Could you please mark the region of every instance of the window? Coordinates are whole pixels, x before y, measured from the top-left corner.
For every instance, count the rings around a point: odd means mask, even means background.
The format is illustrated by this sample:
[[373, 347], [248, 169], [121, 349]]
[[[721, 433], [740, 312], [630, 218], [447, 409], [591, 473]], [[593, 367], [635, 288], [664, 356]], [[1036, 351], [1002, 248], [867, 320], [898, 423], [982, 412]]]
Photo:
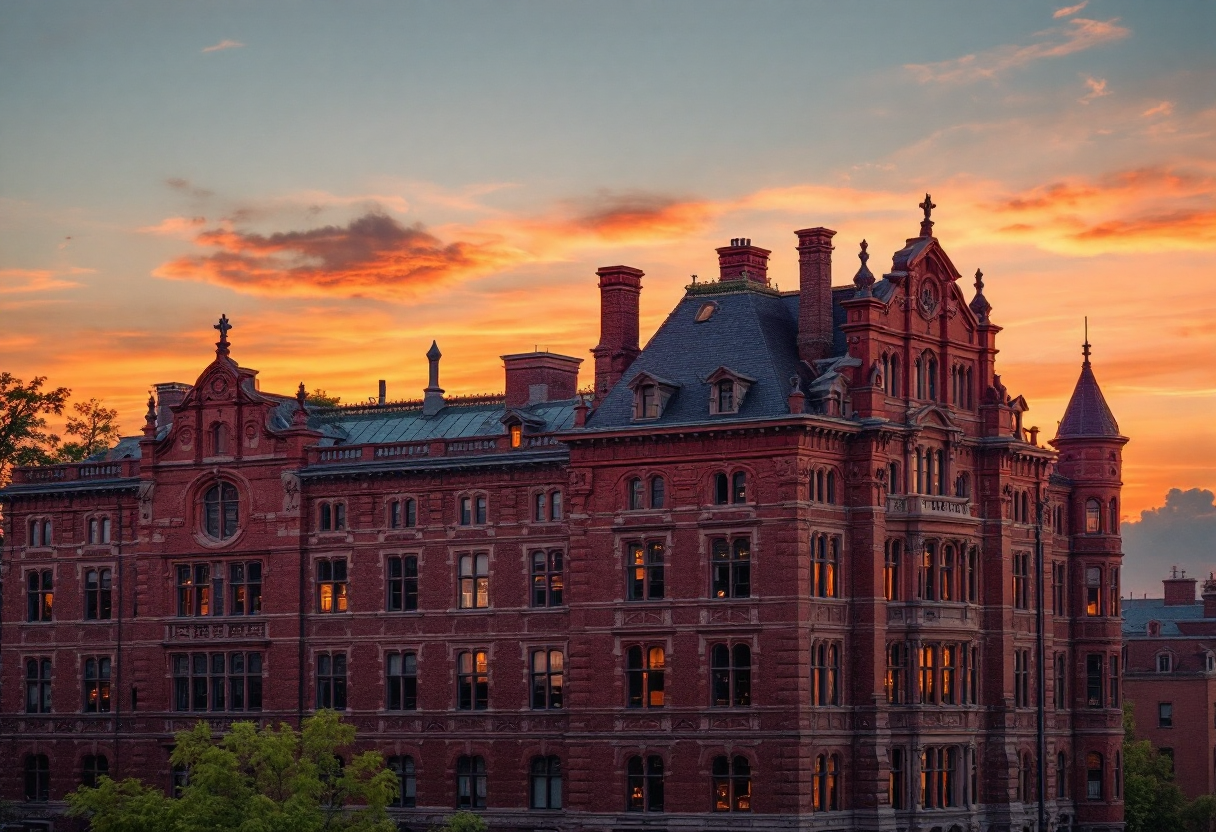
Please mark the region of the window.
[[1103, 800], [1103, 795], [1104, 766], [1102, 754], [1095, 752], [1089, 752], [1086, 757], [1087, 787], [1086, 797], [1090, 800]]
[[659, 476], [651, 477], [650, 484], [650, 504], [652, 509], [661, 509], [665, 507], [665, 495], [666, 489], [664, 477]]
[[52, 620], [54, 594], [53, 589], [53, 573], [51, 569], [27, 572], [27, 622], [48, 622]]
[[1069, 796], [1068, 783], [1068, 775], [1067, 758], [1065, 753], [1062, 751], [1057, 753], [1057, 771], [1056, 769], [1057, 798], [1066, 798]]
[[389, 504], [389, 525], [392, 529], [416, 527], [417, 522], [417, 509], [416, 500], [412, 499], [392, 500]]
[[416, 778], [415, 763], [412, 756], [390, 756], [387, 761], [388, 767], [397, 777], [399, 787], [390, 802], [391, 806], [403, 808], [412, 808], [416, 806]]
[[636, 542], [628, 544], [627, 599], [632, 601], [643, 600], [656, 600], [664, 598], [664, 543], [657, 541], [651, 541], [646, 543]]
[[1173, 728], [1173, 710], [1172, 703], [1168, 702], [1160, 702], [1158, 705], [1158, 723], [1160, 728]]
[[643, 481], [636, 477], [629, 480], [628, 485], [628, 506], [629, 510], [639, 510], [644, 508], [643, 497]]
[[25, 712], [30, 714], [51, 713], [51, 696], [52, 662], [50, 658], [31, 658], [26, 660], [26, 701]]
[[509, 444], [511, 448], [519, 448], [522, 444], [522, 424], [518, 423], [515, 423], [508, 426], [509, 438]]
[[940, 684], [940, 698], [941, 704], [953, 705], [957, 703], [958, 695], [957, 685], [958, 645], [944, 644], [941, 647], [941, 656], [942, 662]]
[[812, 784], [812, 806], [814, 811], [837, 811], [841, 808], [840, 793], [840, 757], [836, 754], [821, 754], [816, 756]]
[[488, 598], [489, 579], [488, 568], [488, 553], [466, 553], [459, 556], [459, 583], [460, 587], [459, 608], [465, 609], [488, 608]]
[[1014, 707], [1030, 707], [1029, 692], [1029, 651], [1024, 649], [1015, 649], [1014, 654]]
[[1054, 694], [1056, 708], [1062, 710], [1067, 709], [1066, 687], [1067, 677], [1067, 668], [1066, 657], [1064, 653], [1056, 654], [1055, 665]]
[[230, 614], [236, 616], [247, 616], [260, 614], [262, 610], [262, 565], [260, 561], [229, 563], [229, 579], [231, 603]]
[[1109, 570], [1109, 589], [1108, 614], [1112, 617], [1117, 617], [1121, 616], [1120, 596], [1119, 567], [1111, 567]]
[[84, 755], [82, 763], [82, 785], [88, 788], [96, 788], [100, 782], [100, 778], [109, 774], [108, 758], [103, 755]]
[[487, 497], [483, 495], [479, 495], [474, 498], [474, 523], [477, 525], [485, 525], [487, 522], [488, 512], [487, 505]]
[[1156, 657], [1156, 670], [1160, 673], [1169, 673], [1172, 669], [1172, 655], [1168, 653], [1159, 653]]
[[812, 560], [811, 593], [813, 597], [834, 598], [839, 596], [838, 578], [839, 568], [839, 554], [840, 538], [822, 533], [816, 533], [811, 536]]
[[208, 489], [204, 495], [204, 531], [209, 537], [219, 540], [229, 539], [236, 534], [239, 520], [239, 505], [237, 488], [229, 482], [219, 482]]
[[1116, 799], [1123, 799], [1123, 772], [1121, 751], [1116, 750], [1115, 755], [1113, 784], [1114, 788], [1114, 795]]
[[725, 644], [716, 644], [711, 649], [711, 705], [718, 707], [746, 707], [750, 705], [751, 661], [750, 646], [743, 644], [736, 644], [732, 647]]
[[562, 492], [558, 491], [554, 491], [550, 493], [550, 521], [560, 521], [563, 517], [563, 507]]
[[345, 710], [347, 702], [347, 656], [344, 652], [318, 653], [316, 659], [317, 677], [317, 690], [316, 705], [317, 709], [328, 708], [335, 710]]
[[888, 798], [891, 808], [897, 810], [907, 808], [907, 796], [905, 752], [903, 748], [889, 748], [889, 757]]
[[417, 657], [415, 652], [391, 652], [386, 655], [386, 675], [387, 687], [386, 710], [417, 710]]
[[1053, 601], [1053, 615], [1063, 616], [1067, 615], [1066, 601], [1067, 597], [1066, 586], [1066, 564], [1061, 563], [1052, 565]]
[[487, 804], [487, 784], [486, 765], [483, 757], [462, 755], [457, 760], [457, 809], [470, 809], [485, 808]]
[[1109, 657], [1109, 706], [1113, 708], [1119, 707], [1120, 703], [1119, 688], [1120, 684], [1119, 663], [1119, 658], [1117, 654], [1114, 654]]
[[533, 499], [533, 518], [534, 522], [545, 522], [547, 519], [547, 495], [542, 492], [534, 494]]
[[456, 706], [458, 710], [486, 710], [488, 706], [488, 653], [482, 649], [474, 651], [463, 651], [457, 654], [457, 702]]
[[561, 762], [559, 757], [550, 754], [550, 756], [536, 757], [532, 759], [530, 778], [530, 809], [562, 809], [562, 785]]
[[87, 543], [92, 545], [107, 544], [111, 543], [111, 519], [107, 516], [89, 518], [87, 522]]
[[345, 559], [317, 560], [318, 613], [340, 613], [348, 611], [347, 563]]
[[751, 784], [751, 769], [749, 761], [740, 755], [732, 758], [720, 756], [713, 759], [712, 767], [714, 806], [714, 812], [750, 812]]
[[205, 616], [211, 615], [213, 611], [211, 603], [211, 568], [209, 564], [196, 564], [192, 565], [179, 565], [176, 570], [177, 576], [177, 616], [182, 617]]
[[472, 509], [472, 497], [462, 497], [459, 501], [459, 525], [472, 525], [473, 520]]
[[890, 494], [902, 494], [905, 488], [899, 463], [892, 460], [888, 466], [888, 482]]
[[941, 551], [938, 575], [938, 599], [942, 601], [951, 601], [954, 597], [954, 577], [955, 551], [953, 545], [946, 544], [941, 547]]
[[318, 530], [324, 532], [345, 530], [346, 526], [346, 507], [344, 502], [326, 502], [319, 503], [318, 512]]
[[884, 596], [887, 601], [896, 601], [901, 600], [900, 571], [900, 565], [902, 549], [902, 541], [895, 539], [890, 539], [885, 542], [884, 553], [884, 567], [883, 574]]
[[85, 620], [107, 620], [111, 618], [111, 570], [107, 568], [88, 570], [85, 575]]
[[647, 648], [635, 645], [626, 650], [627, 708], [660, 708], [665, 704], [664, 691], [665, 653], [662, 646], [651, 646]]
[[235, 711], [260, 710], [262, 705], [262, 653], [201, 653], [173, 654], [172, 659], [174, 682], [174, 709], [178, 711]]
[[1024, 610], [1030, 608], [1030, 580], [1029, 565], [1030, 557], [1029, 553], [1013, 553], [1013, 600], [1015, 608]]
[[717, 473], [714, 478], [714, 503], [718, 505], [724, 505], [728, 503], [730, 494], [728, 476], [724, 473]]
[[181, 798], [185, 789], [189, 784], [189, 770], [186, 766], [178, 765], [173, 765], [170, 772], [171, 780], [171, 785], [170, 794], [175, 799]]
[[1118, 533], [1119, 529], [1119, 517], [1116, 500], [1112, 498], [1109, 504], [1109, 529], [1112, 534]]
[[1094, 708], [1100, 708], [1104, 706], [1103, 695], [1103, 656], [1099, 654], [1087, 654], [1086, 659], [1086, 689], [1087, 707]]
[[900, 360], [897, 354], [892, 354], [888, 357], [884, 355], [884, 378], [886, 382], [886, 391], [888, 395], [895, 397], [900, 396], [901, 383], [900, 378]]
[[531, 651], [531, 708], [536, 709], [559, 709], [563, 707], [564, 673], [564, 653], [557, 649], [543, 649]]
[[49, 800], [49, 793], [50, 773], [48, 756], [44, 754], [26, 754], [24, 761], [24, 774], [25, 784], [24, 795], [26, 801], [35, 802], [45, 802]]
[[219, 423], [212, 426], [211, 433], [211, 446], [213, 455], [225, 455], [229, 454], [228, 430], [226, 424]]
[[29, 527], [28, 544], [31, 548], [44, 547], [50, 547], [52, 544], [52, 520], [45, 518], [34, 518], [29, 521]]
[[1101, 503], [1096, 499], [1091, 498], [1086, 502], [1085, 515], [1085, 530], [1087, 534], [1096, 534], [1101, 532], [1102, 508]]
[[937, 809], [957, 806], [957, 775], [958, 749], [954, 747], [926, 747], [921, 755], [921, 806], [927, 809]]
[[886, 650], [886, 671], [884, 685], [887, 702], [891, 704], [903, 704], [908, 702], [907, 680], [908, 662], [908, 645], [903, 642], [888, 643]]
[[664, 805], [664, 766], [662, 758], [656, 755], [651, 755], [646, 757], [636, 756], [629, 758], [627, 765], [627, 811], [637, 811], [662, 812]]
[[418, 609], [418, 573], [417, 556], [392, 556], [386, 560], [386, 610], [390, 612], [413, 611]]
[[725, 538], [714, 539], [711, 544], [712, 562], [712, 597], [721, 599], [726, 598], [745, 598], [750, 596], [750, 538], [740, 537], [731, 541]]
[[937, 544], [932, 541], [927, 541], [924, 546], [918, 578], [918, 597], [925, 600], [934, 600], [936, 591], [937, 557]]
[[83, 709], [85, 713], [110, 713], [111, 685], [111, 660], [108, 656], [99, 658], [87, 658], [84, 663], [83, 696]]
[[659, 391], [656, 385], [648, 384], [640, 387], [638, 392], [640, 405], [638, 418], [649, 419], [659, 418], [660, 410]]
[[840, 663], [841, 647], [839, 642], [820, 641], [813, 644], [811, 650], [811, 704], [817, 706], [831, 706], [840, 705]]
[[1102, 616], [1101, 604], [1102, 576], [1100, 567], [1087, 567], [1086, 572], [1086, 616]]
[[563, 603], [563, 587], [564, 554], [561, 550], [539, 551], [532, 552], [532, 607], [560, 607]]
[[919, 696], [921, 704], [937, 703], [936, 683], [938, 660], [938, 644], [923, 644], [920, 650]]
[[732, 475], [731, 502], [735, 504], [747, 503], [746, 482], [746, 473], [742, 471], [737, 471]]
[[733, 381], [728, 379], [723, 379], [715, 384], [716, 402], [716, 412], [720, 414], [736, 413], [735, 400], [735, 386]]
[[1029, 753], [1022, 752], [1019, 756], [1018, 779], [1018, 794], [1019, 800], [1023, 803], [1030, 803], [1033, 799], [1033, 778], [1031, 770], [1031, 762]]

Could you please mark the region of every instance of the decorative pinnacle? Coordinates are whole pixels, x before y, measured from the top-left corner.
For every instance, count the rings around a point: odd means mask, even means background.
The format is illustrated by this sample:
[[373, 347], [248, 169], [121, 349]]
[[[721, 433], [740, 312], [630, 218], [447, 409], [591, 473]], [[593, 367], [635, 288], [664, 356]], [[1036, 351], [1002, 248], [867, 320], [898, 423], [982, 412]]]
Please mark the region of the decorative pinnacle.
[[147, 401], [148, 407], [146, 418], [150, 421], [154, 421], [156, 417], [156, 404], [154, 395], [150, 392], [148, 402]]
[[1089, 366], [1090, 364], [1091, 345], [1088, 340], [1088, 319], [1086, 315], [1084, 319], [1084, 325], [1085, 339], [1083, 345], [1083, 350], [1084, 366]]
[[975, 278], [975, 284], [976, 294], [969, 306], [974, 313], [981, 324], [987, 324], [992, 307], [983, 294], [984, 287], [982, 270], [977, 268]]
[[925, 193], [924, 201], [918, 205], [924, 212], [924, 218], [921, 223], [920, 232], [920, 237], [931, 237], [934, 223], [931, 219], [931, 210], [937, 207], [932, 201], [929, 193]]
[[869, 258], [867, 241], [863, 239], [860, 244], [860, 251], [858, 255], [861, 262], [860, 267], [854, 278], [854, 284], [858, 287], [857, 297], [868, 297], [872, 294], [871, 289], [875, 282], [875, 278], [868, 268], [867, 263]]
[[307, 396], [305, 384], [301, 381], [299, 384], [296, 395], [297, 409], [292, 418], [293, 425], [302, 426], [307, 424], [306, 399]]
[[220, 332], [220, 339], [216, 344], [218, 355], [228, 355], [229, 342], [227, 336], [228, 331], [233, 328], [226, 316], [226, 314], [222, 314], [217, 324], [212, 327]]

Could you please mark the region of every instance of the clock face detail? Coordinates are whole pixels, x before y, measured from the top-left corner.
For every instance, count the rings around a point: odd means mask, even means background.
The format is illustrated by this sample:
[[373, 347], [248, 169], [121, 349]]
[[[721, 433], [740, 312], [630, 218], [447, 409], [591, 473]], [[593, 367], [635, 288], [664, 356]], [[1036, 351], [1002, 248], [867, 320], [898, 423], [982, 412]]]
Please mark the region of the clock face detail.
[[940, 304], [940, 291], [935, 281], [930, 278], [924, 278], [920, 284], [917, 301], [919, 310], [927, 318], [932, 316], [937, 310]]

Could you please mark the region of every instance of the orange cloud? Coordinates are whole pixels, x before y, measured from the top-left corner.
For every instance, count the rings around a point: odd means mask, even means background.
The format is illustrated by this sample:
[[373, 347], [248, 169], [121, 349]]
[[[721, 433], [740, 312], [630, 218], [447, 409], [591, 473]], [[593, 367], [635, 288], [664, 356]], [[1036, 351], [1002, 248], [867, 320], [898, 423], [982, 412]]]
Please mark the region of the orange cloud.
[[1053, 18], [1057, 19], [1070, 16], [1079, 12], [1085, 8], [1088, 4], [1088, 0], [1083, 0], [1078, 4], [1058, 9], [1053, 13]]
[[63, 275], [75, 275], [91, 273], [95, 270], [76, 267], [72, 267], [64, 273], [57, 273], [51, 270], [7, 269], [0, 269], [0, 294], [32, 293], [50, 291], [56, 291], [79, 287], [81, 283], [63, 279]]
[[1157, 115], [1169, 116], [1173, 114], [1174, 106], [1172, 102], [1168, 101], [1163, 101], [1140, 114], [1144, 117], [1150, 117]]
[[213, 45], [204, 48], [200, 51], [205, 54], [220, 51], [237, 48], [243, 48], [247, 44], [231, 39], [225, 39]]
[[966, 55], [959, 58], [924, 64], [906, 64], [905, 68], [921, 83], [963, 83], [994, 78], [1005, 71], [1023, 66], [1042, 59], [1061, 57], [1125, 38], [1131, 34], [1131, 30], [1119, 24], [1119, 18], [1102, 21], [1074, 17], [1065, 27], [1046, 30], [1037, 34], [1039, 42], [1027, 46], [1003, 45], [980, 53]]
[[1079, 102], [1086, 105], [1095, 99], [1107, 96], [1111, 94], [1106, 88], [1108, 82], [1104, 79], [1096, 79], [1092, 77], [1088, 77], [1085, 83], [1089, 90], [1082, 98], [1078, 99]]
[[156, 225], [140, 227], [136, 230], [140, 233], [154, 234], [168, 236], [188, 236], [207, 221], [201, 216], [189, 217], [173, 216], [166, 218]]

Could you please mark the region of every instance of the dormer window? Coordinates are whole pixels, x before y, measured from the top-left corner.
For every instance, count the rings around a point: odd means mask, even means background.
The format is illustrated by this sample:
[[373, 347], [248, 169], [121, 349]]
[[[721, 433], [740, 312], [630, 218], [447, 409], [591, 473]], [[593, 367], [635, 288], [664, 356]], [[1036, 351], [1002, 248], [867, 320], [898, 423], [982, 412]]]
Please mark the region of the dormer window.
[[510, 448], [519, 448], [522, 441], [522, 424], [517, 424], [509, 425]]
[[642, 372], [637, 375], [629, 385], [634, 392], [634, 420], [646, 420], [657, 419], [661, 417], [671, 397], [679, 387], [675, 384], [661, 379], [646, 372]]
[[737, 373], [723, 366], [717, 369], [706, 378], [711, 390], [710, 403], [710, 415], [738, 414], [747, 391], [756, 380]]

